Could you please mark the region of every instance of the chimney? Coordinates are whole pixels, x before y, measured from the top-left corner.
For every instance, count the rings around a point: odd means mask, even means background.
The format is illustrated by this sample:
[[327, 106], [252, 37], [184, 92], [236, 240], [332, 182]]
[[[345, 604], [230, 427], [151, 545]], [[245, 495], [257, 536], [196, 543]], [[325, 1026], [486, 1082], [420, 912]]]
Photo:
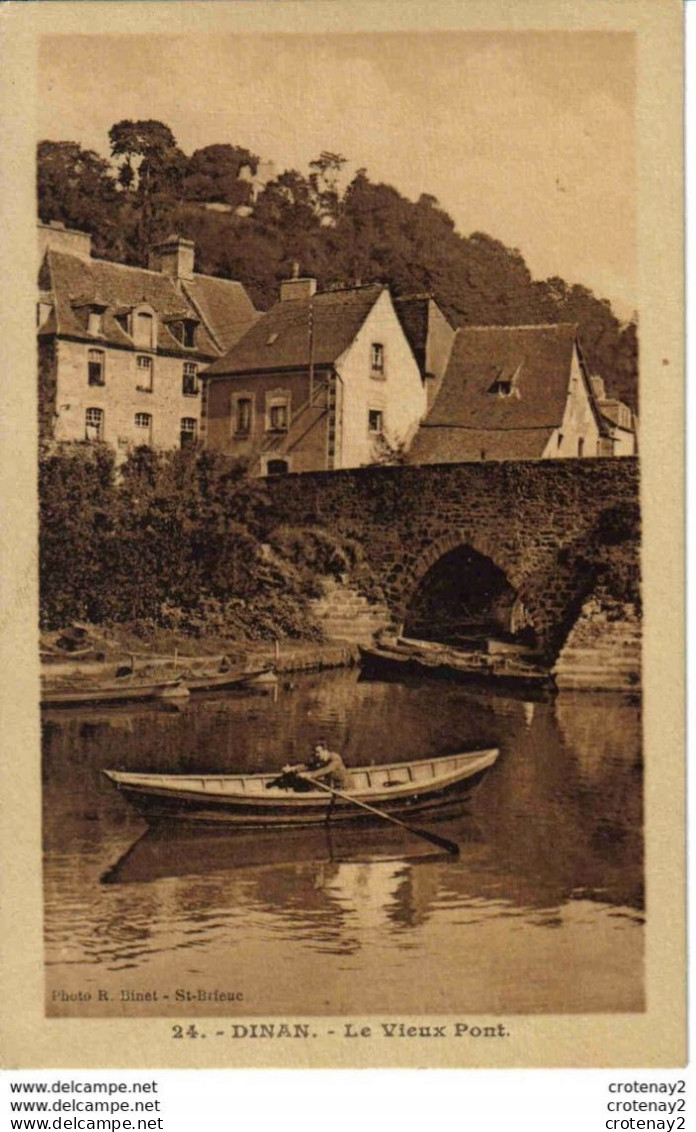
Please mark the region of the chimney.
[[49, 224], [38, 223], [38, 242], [39, 258], [42, 260], [46, 250], [54, 250], [72, 255], [85, 260], [91, 260], [91, 237], [90, 233], [68, 228], [61, 222], [52, 220]]
[[311, 299], [316, 292], [317, 282], [315, 278], [299, 276], [299, 262], [293, 261], [293, 275], [291, 279], [281, 281], [280, 290], [280, 301], [304, 299]]
[[195, 243], [178, 235], [173, 235], [163, 242], [154, 246], [149, 255], [149, 268], [162, 273], [175, 280], [192, 280], [194, 272]]
[[591, 375], [590, 380], [593, 392], [596, 401], [601, 402], [606, 401], [606, 394], [604, 381], [602, 377], [597, 375]]

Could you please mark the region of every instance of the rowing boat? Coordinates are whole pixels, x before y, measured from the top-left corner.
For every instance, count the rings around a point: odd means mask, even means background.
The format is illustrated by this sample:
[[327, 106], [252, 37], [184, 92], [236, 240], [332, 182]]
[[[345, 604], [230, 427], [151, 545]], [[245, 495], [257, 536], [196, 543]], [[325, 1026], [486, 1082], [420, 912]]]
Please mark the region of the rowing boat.
[[[300, 791], [278, 784], [277, 776], [267, 774], [201, 775], [142, 774], [105, 770], [105, 774], [134, 806], [152, 823], [171, 818], [208, 823], [226, 823], [239, 827], [258, 827], [311, 825], [325, 821], [347, 821], [365, 817], [364, 811], [349, 798], [335, 797], [323, 790], [310, 788]], [[491, 748], [406, 762], [350, 769], [345, 793], [354, 796], [356, 803], [365, 803], [391, 814], [408, 814], [432, 810], [474, 790], [498, 757], [499, 751]]]
[[154, 683], [134, 683], [126, 682], [104, 685], [87, 685], [78, 688], [73, 685], [64, 687], [43, 687], [41, 694], [41, 705], [48, 707], [65, 707], [86, 704], [99, 704], [126, 703], [159, 699], [179, 699], [189, 696], [187, 684], [178, 679]]

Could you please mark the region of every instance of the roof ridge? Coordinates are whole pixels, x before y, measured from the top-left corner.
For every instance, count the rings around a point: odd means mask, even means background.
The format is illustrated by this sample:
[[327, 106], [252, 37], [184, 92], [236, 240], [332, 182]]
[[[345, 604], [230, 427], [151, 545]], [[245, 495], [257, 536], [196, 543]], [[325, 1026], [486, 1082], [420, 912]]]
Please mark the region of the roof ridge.
[[242, 287], [244, 286], [240, 280], [211, 275], [205, 273], [193, 272], [193, 280], [182, 280], [183, 283], [199, 280], [211, 280], [217, 282], [233, 285], [237, 287]]
[[561, 322], [557, 323], [540, 323], [518, 324], [464, 324], [455, 328], [456, 334], [460, 331], [479, 330], [512, 331], [511, 330], [570, 329], [577, 329], [579, 324], [576, 322]]
[[152, 269], [94, 257], [88, 259], [60, 249], [50, 248], [46, 251], [49, 256], [60, 255], [75, 260], [87, 266], [97, 265], [101, 265], [146, 273], [168, 281], [174, 283], [171, 277], [165, 275], [161, 272]]
[[349, 292], [365, 291], [373, 289], [382, 291], [389, 288], [387, 284], [377, 283], [372, 283], [349, 287], [333, 288], [316, 292], [311, 296], [303, 296], [291, 299], [287, 298], [283, 299], [279, 298], [270, 310], [274, 310], [281, 305], [289, 307], [289, 306], [302, 303], [308, 303], [319, 298], [325, 298], [329, 296], [343, 294]]

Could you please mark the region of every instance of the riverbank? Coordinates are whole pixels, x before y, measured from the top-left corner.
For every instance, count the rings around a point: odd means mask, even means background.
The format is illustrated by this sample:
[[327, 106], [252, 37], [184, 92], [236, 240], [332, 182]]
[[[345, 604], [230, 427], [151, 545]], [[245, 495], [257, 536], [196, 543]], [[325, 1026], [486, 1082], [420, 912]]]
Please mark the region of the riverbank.
[[[339, 640], [309, 641], [286, 639], [273, 642], [242, 642], [218, 637], [204, 638], [185, 638], [164, 633], [148, 642], [128, 634], [85, 627], [85, 647], [89, 646], [89, 652], [82, 658], [67, 651], [42, 653], [42, 673], [48, 680], [70, 677], [115, 677], [119, 669], [128, 668], [143, 675], [155, 672], [161, 677], [186, 671], [193, 672], [215, 668], [223, 662], [235, 667], [239, 665], [251, 669], [271, 666], [279, 673], [318, 671], [352, 665], [358, 661], [358, 648], [353, 642]], [[43, 634], [42, 649], [53, 649], [60, 634]]]

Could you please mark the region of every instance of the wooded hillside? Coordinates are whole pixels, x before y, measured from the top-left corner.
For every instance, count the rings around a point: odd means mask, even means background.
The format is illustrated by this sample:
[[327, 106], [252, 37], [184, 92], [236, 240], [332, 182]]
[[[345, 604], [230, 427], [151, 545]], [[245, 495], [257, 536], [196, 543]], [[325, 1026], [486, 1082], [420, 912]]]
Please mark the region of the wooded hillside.
[[109, 159], [69, 141], [42, 141], [38, 148], [39, 217], [44, 222], [55, 220], [92, 233], [95, 256], [145, 266], [149, 247], [174, 231], [196, 241], [196, 271], [236, 279], [244, 283], [257, 307], [265, 310], [277, 300], [279, 283], [298, 261], [302, 272], [316, 277], [320, 288], [378, 281], [389, 284], [395, 296], [431, 292], [454, 325], [577, 322], [584, 355], [591, 372], [603, 376], [609, 393], [638, 408], [637, 322], [620, 323], [609, 303], [585, 287], [558, 277], [534, 281], [520, 252], [479, 231], [463, 237], [434, 197], [424, 194], [414, 203], [390, 185], [372, 182], [363, 168], [342, 188], [343, 155], [323, 151], [305, 173], [288, 169], [266, 183], [254, 198], [251, 182], [260, 158], [239, 145], [215, 144], [185, 155], [168, 126], [156, 121], [121, 121], [109, 130]]

